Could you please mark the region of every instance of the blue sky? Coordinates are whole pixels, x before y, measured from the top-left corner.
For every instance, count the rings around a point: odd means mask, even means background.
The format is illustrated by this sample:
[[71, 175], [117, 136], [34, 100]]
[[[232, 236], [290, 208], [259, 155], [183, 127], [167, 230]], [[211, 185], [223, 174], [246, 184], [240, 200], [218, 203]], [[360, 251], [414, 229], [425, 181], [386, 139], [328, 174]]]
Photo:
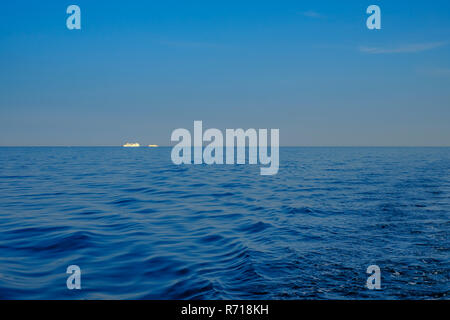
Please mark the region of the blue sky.
[[[26, 1], [1, 3], [0, 11], [0, 145], [120, 145], [128, 141], [169, 145], [172, 131], [177, 128], [192, 129], [194, 120], [202, 120], [205, 128], [280, 128], [280, 145], [369, 145], [450, 145], [450, 1], [144, 1], [125, 1]], [[365, 9], [372, 4], [380, 5], [382, 14], [382, 30], [367, 30]], [[66, 25], [66, 9], [71, 3], [81, 6], [82, 30], [67, 30]]]

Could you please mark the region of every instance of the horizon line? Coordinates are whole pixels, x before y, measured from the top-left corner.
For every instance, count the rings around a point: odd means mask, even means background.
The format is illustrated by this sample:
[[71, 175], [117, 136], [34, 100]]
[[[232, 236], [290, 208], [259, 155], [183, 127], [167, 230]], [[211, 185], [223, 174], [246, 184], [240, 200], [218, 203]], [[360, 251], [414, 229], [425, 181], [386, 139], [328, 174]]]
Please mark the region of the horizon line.
[[[360, 147], [373, 148], [446, 148], [450, 147], [450, 145], [280, 145], [279, 148], [292, 147], [301, 147], [305, 148], [309, 147], [316, 148], [324, 147], [329, 148], [356, 148]], [[107, 148], [115, 148], [113, 147], [121, 148], [125, 148], [121, 145], [0, 145], [0, 148], [16, 147], [31, 148], [35, 147], [38, 148], [47, 148], [52, 147], [57, 148], [76, 147], [91, 148], [89, 147], [98, 148], [102, 147]], [[128, 148], [126, 149], [141, 148], [151, 149], [164, 148], [171, 148], [175, 146], [170, 145], [160, 145], [157, 147], [149, 147], [144, 145], [143, 146]], [[244, 146], [247, 148], [249, 146]], [[227, 146], [221, 146], [226, 147]]]

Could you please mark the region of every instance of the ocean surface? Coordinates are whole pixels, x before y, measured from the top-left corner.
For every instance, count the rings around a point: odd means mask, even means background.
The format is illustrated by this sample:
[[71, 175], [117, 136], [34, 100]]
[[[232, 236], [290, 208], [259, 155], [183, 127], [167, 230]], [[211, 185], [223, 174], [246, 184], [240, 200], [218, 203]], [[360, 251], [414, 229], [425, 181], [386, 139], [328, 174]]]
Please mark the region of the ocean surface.
[[[450, 148], [280, 148], [280, 172], [274, 176], [260, 176], [259, 165], [173, 165], [170, 159], [171, 148], [70, 147], [4, 148], [0, 149], [0, 298], [5, 299], [378, 299], [448, 299], [450, 290]], [[381, 290], [368, 290], [365, 286], [369, 264], [381, 267]], [[81, 268], [81, 290], [68, 290], [66, 268], [74, 264]]]

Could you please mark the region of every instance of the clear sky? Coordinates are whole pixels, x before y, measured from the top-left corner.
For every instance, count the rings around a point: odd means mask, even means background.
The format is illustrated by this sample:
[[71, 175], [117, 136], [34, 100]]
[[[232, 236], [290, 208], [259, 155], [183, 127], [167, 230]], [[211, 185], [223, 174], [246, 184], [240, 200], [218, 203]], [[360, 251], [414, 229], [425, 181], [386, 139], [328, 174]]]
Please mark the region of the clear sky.
[[[120, 145], [126, 142], [169, 145], [171, 132], [178, 127], [192, 129], [194, 120], [202, 120], [205, 128], [280, 128], [280, 145], [369, 145], [450, 145], [450, 0], [424, 1], [322, 1], [168, 1], [59, 1], [3, 1], [0, 5], [0, 145]], [[66, 25], [66, 7], [75, 3], [81, 7], [82, 30], [67, 30]], [[371, 3], [381, 6], [382, 30], [366, 29], [366, 9]]]

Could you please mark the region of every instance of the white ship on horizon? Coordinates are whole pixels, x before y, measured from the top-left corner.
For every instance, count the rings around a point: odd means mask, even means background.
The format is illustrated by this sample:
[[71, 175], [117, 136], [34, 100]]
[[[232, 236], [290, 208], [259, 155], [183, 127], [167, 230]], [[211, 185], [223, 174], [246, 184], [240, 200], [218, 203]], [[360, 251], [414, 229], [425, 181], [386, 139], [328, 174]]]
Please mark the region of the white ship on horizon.
[[138, 143], [128, 143], [128, 142], [124, 144], [123, 147], [140, 147], [140, 144]]

